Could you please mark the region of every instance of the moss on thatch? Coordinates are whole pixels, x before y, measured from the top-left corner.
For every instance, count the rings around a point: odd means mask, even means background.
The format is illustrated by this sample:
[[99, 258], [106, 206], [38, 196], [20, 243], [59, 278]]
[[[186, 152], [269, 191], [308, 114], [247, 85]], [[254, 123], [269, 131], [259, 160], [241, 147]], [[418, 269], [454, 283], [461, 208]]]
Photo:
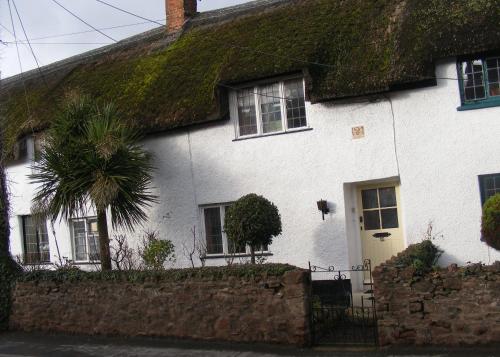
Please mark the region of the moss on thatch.
[[[147, 131], [158, 131], [222, 118], [227, 114], [221, 99], [227, 87], [219, 84], [231, 84], [293, 72], [305, 72], [308, 95], [313, 102], [383, 92], [402, 84], [423, 80], [433, 75], [433, 62], [438, 58], [472, 53], [500, 47], [500, 0], [303, 0], [285, 2], [269, 11], [260, 11], [207, 24], [195, 21], [176, 41], [167, 41], [165, 35], [139, 41], [127, 47], [121, 47], [68, 66], [63, 70], [46, 76], [47, 85], [39, 78], [26, 82], [28, 95], [24, 97], [24, 89], [19, 85], [7, 85], [1, 93], [5, 129], [11, 143], [18, 135], [47, 126], [60, 100], [66, 90], [77, 89], [103, 101], [113, 101], [123, 113], [124, 120]], [[27, 111], [26, 99], [30, 108], [30, 116]], [[307, 62], [318, 62], [326, 65], [311, 64]]]

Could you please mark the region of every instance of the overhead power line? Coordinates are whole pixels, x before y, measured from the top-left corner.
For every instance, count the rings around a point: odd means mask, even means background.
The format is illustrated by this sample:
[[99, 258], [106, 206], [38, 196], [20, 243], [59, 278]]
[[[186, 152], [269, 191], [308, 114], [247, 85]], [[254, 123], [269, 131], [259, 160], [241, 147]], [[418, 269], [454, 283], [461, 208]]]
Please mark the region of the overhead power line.
[[[18, 46], [16, 42], [16, 49], [21, 78], [24, 92], [25, 104], [26, 104], [27, 114], [28, 118], [31, 114], [30, 113], [30, 107], [27, 94], [27, 90], [24, 78], [23, 69]], [[12, 36], [13, 34], [15, 40], [17, 41], [17, 37], [16, 33], [14, 20], [13, 18], [12, 11], [10, 3], [10, 0], [7, 0], [12, 28]]]
[[114, 42], [118, 42], [117, 40], [110, 36], [106, 34], [97, 28], [93, 26], [89, 23], [65, 7], [56, 0], [52, 0], [53, 2], [77, 19], [86, 25], [91, 28], [95, 31], [106, 37]]
[[[113, 44], [113, 42], [30, 42], [31, 45], [106, 45]], [[3, 41], [3, 43], [7, 45], [10, 44], [15, 44], [17, 43], [22, 44], [26, 44], [26, 42], [24, 41]]]
[[25, 37], [29, 47], [32, 55], [35, 61], [38, 71], [40, 74], [45, 85], [47, 85], [47, 83], [40, 68], [40, 65], [38, 60], [33, 49], [29, 40], [21, 17], [16, 5], [15, 0], [12, 0], [13, 6], [18, 18]]
[[[95, 32], [97, 31], [92, 29], [92, 30], [79, 31], [75, 32], [59, 34], [55, 35], [50, 35], [41, 37], [31, 38], [32, 41], [42, 40], [55, 38], [64, 37], [77, 35]], [[140, 22], [128, 24], [114, 26], [99, 28], [98, 29], [102, 31], [122, 28], [135, 26], [147, 24], [152, 23], [149, 21], [142, 21], [144, 22]], [[158, 19], [160, 20], [155, 20], [158, 21], [163, 21], [166, 19]], [[164, 24], [161, 25], [164, 26]]]
[[126, 10], [113, 5], [101, 0], [95, 0], [98, 2], [105, 5], [117, 10], [135, 17], [140, 18], [147, 21], [152, 22], [161, 26], [163, 26], [163, 24], [158, 22], [154, 20], [149, 19], [133, 13]]

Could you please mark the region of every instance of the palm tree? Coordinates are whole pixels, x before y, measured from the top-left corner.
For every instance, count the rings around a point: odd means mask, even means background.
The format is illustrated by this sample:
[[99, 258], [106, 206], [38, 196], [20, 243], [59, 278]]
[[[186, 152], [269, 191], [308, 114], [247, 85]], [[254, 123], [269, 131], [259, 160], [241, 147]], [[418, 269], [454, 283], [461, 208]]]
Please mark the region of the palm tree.
[[84, 216], [90, 207], [96, 211], [101, 264], [102, 270], [111, 270], [111, 265], [107, 219], [107, 212], [111, 212], [111, 221], [114, 227], [120, 226], [129, 229], [147, 219], [145, 208], [151, 205], [157, 198], [148, 191], [152, 178], [151, 155], [143, 149], [139, 142], [140, 138], [136, 130], [123, 123], [118, 112], [111, 103], [100, 107], [87, 96], [73, 95], [68, 97], [63, 108], [54, 119], [49, 130], [39, 159], [34, 165], [34, 174], [30, 175], [32, 182], [39, 185], [32, 204], [46, 207], [49, 219], [63, 218], [67, 220], [73, 217]]

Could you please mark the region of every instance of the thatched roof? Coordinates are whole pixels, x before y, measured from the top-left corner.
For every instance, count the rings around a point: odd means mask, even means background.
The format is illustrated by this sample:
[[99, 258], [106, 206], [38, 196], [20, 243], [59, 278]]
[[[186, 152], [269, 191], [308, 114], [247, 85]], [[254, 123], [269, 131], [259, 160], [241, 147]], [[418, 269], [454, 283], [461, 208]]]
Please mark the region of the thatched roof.
[[[288, 73], [303, 72], [306, 78], [308, 98], [314, 102], [379, 93], [432, 79], [435, 60], [444, 57], [476, 53], [500, 48], [500, 0], [260, 0], [241, 6], [199, 14], [188, 24], [183, 33], [168, 36], [163, 29], [154, 30], [107, 47], [42, 68], [45, 82], [36, 70], [24, 75], [28, 95], [25, 99], [21, 76], [3, 80], [0, 90], [0, 102], [7, 138], [13, 139], [24, 133], [46, 127], [66, 90], [79, 90], [103, 101], [113, 101], [123, 113], [124, 120], [149, 132], [164, 130], [227, 117], [227, 88], [237, 83]], [[30, 116], [27, 111], [26, 98], [29, 102]]]

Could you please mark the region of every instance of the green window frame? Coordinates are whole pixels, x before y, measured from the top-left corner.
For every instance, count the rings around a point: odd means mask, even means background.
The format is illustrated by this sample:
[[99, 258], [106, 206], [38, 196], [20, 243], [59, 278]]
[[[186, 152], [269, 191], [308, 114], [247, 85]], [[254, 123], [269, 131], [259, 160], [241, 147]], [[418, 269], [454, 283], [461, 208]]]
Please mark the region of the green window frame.
[[479, 182], [481, 198], [481, 205], [484, 205], [487, 199], [500, 192], [500, 173], [495, 173], [497, 174], [493, 174], [481, 175], [479, 177]]
[[484, 56], [462, 58], [457, 61], [457, 69], [461, 100], [461, 105], [458, 109], [459, 111], [484, 108], [498, 106], [500, 106], [500, 55]]

